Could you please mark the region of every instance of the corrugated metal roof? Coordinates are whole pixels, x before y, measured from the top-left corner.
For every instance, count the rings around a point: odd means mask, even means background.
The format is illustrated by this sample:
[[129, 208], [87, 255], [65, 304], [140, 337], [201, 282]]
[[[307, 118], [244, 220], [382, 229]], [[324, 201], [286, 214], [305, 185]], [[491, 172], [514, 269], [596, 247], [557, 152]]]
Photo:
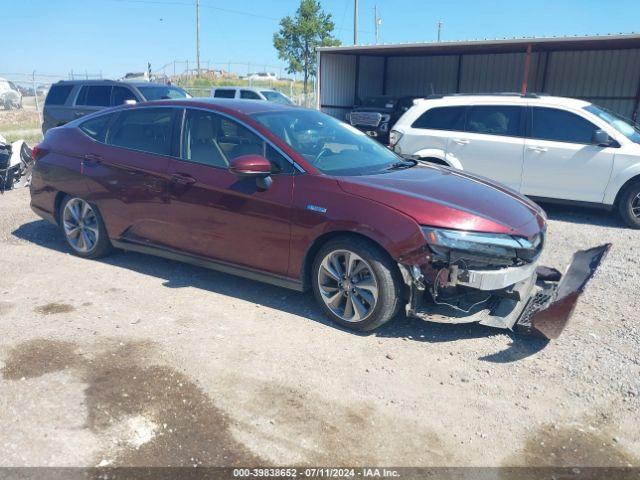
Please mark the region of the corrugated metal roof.
[[317, 50], [324, 53], [347, 54], [390, 55], [399, 55], [473, 53], [516, 52], [522, 51], [530, 44], [537, 50], [566, 50], [599, 49], [636, 48], [640, 47], [640, 33], [634, 33], [581, 36], [506, 38], [500, 39], [482, 39], [458, 41], [427, 42], [366, 45], [349, 45], [333, 47], [321, 47]]

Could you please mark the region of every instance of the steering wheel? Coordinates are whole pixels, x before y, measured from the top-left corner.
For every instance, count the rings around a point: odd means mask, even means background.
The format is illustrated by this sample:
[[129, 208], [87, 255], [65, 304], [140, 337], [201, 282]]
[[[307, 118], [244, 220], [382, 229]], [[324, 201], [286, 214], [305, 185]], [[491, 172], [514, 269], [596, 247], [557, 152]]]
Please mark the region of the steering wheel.
[[320, 163], [323, 158], [329, 155], [333, 155], [333, 151], [327, 147], [323, 147], [315, 158], [313, 163], [316, 164]]

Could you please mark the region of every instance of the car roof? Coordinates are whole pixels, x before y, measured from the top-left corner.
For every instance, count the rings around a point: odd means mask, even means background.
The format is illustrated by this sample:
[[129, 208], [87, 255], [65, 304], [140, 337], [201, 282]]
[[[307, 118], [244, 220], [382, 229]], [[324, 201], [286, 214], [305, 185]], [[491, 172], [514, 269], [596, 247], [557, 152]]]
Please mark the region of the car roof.
[[564, 106], [578, 108], [582, 108], [591, 104], [590, 102], [574, 98], [544, 95], [529, 94], [525, 95], [515, 94], [456, 94], [452, 95], [445, 95], [434, 98], [425, 98], [416, 100], [417, 104], [425, 106], [446, 105], [454, 105], [485, 104], [489, 103], [500, 104], [523, 104], [534, 105], [537, 103], [548, 105]]
[[238, 99], [210, 98], [200, 98], [159, 100], [151, 102], [145, 102], [130, 106], [128, 108], [134, 108], [139, 105], [154, 106], [158, 106], [163, 105], [167, 106], [196, 107], [233, 112], [245, 115], [250, 115], [260, 113], [283, 111], [289, 112], [293, 109], [306, 110], [305, 108], [296, 106], [282, 104], [260, 100]]
[[212, 87], [212, 90], [225, 89], [240, 89], [257, 92], [267, 91], [278, 92], [275, 89], [267, 87], [258, 87], [242, 86], [238, 86], [227, 85], [223, 86], [216, 86]]
[[159, 83], [150, 82], [134, 81], [122, 81], [107, 79], [92, 79], [88, 80], [60, 80], [55, 84], [84, 85], [130, 85], [136, 87], [154, 86], [163, 87], [174, 87], [174, 85], [167, 85]]

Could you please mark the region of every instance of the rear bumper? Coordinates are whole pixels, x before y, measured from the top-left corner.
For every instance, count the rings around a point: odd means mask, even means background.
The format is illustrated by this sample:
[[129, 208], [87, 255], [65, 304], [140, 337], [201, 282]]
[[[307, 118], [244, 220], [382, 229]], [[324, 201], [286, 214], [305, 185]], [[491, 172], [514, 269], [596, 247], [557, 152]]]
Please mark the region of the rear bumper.
[[556, 270], [545, 267], [534, 267], [527, 278], [522, 279], [513, 285], [509, 295], [498, 294], [492, 295], [482, 285], [489, 286], [494, 279], [490, 276], [479, 280], [473, 287], [478, 289], [478, 302], [471, 304], [470, 308], [460, 308], [438, 302], [433, 298], [428, 290], [415, 285], [412, 288], [410, 301], [407, 307], [407, 314], [424, 320], [445, 323], [470, 323], [474, 322], [490, 326], [515, 330], [522, 333], [530, 333], [550, 339], [556, 339], [566, 326], [586, 286], [612, 245], [606, 244], [601, 246], [574, 253], [572, 261], [564, 275]]
[[43, 219], [57, 226], [57, 222], [55, 216], [50, 213], [32, 204], [30, 205], [32, 210], [32, 211]]

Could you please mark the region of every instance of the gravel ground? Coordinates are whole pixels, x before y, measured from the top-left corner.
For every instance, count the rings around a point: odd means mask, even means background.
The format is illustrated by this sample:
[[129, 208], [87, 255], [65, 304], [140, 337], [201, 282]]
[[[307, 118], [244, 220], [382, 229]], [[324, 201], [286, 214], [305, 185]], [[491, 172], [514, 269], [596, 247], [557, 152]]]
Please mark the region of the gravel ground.
[[612, 241], [613, 247], [560, 339], [547, 343], [476, 325], [439, 325], [400, 317], [372, 334], [358, 335], [328, 324], [310, 296], [160, 259], [122, 251], [100, 261], [83, 260], [67, 254], [57, 229], [36, 217], [28, 208], [29, 192], [23, 188], [0, 196], [0, 321], [4, 327], [0, 345], [0, 466], [184, 465], [389, 465], [420, 466], [455, 465], [492, 466], [539, 465], [640, 465], [640, 314], [639, 232], [627, 230], [610, 214], [549, 206], [550, 226], [544, 264], [564, 268], [574, 250]]

